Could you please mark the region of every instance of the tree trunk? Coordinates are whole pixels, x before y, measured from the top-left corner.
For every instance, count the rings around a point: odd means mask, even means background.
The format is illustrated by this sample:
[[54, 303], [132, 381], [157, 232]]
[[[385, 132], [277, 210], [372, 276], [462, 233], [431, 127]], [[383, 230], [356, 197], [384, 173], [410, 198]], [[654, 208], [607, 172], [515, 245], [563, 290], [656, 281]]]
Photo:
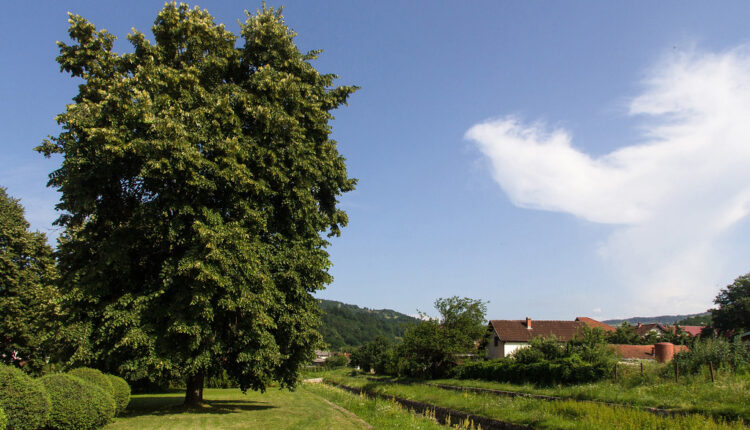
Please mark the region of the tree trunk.
[[186, 386], [186, 394], [184, 404], [188, 406], [197, 406], [203, 404], [204, 371], [202, 370], [197, 373], [192, 375], [188, 375]]

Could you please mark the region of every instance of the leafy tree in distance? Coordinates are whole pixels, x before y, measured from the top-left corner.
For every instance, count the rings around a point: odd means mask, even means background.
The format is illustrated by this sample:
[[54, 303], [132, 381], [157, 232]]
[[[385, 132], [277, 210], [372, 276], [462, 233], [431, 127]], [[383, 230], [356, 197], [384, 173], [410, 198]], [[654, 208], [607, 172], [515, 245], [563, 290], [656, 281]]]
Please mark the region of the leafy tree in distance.
[[72, 315], [83, 324], [87, 334], [75, 356], [77, 362], [90, 362], [133, 379], [186, 377], [186, 404], [201, 403], [204, 378], [225, 371], [244, 389], [264, 390], [273, 380], [290, 389], [296, 384], [299, 366], [310, 361], [321, 338], [317, 331], [320, 309], [311, 294], [331, 281], [325, 233], [337, 237], [348, 216], [337, 207], [337, 196], [353, 189], [356, 181], [347, 176], [345, 165], [330, 134], [331, 111], [345, 102], [356, 86], [332, 87], [336, 75], [321, 75], [310, 63], [321, 51], [300, 54], [279, 10], [264, 7], [241, 24], [242, 47], [235, 47], [238, 37], [215, 23], [207, 11], [171, 3], [159, 11], [153, 27], [154, 44], [138, 31], [128, 36], [135, 52], [122, 54], [112, 52], [114, 36], [75, 15], [69, 15], [71, 45], [59, 43], [61, 68], [82, 81], [73, 103], [57, 119], [63, 131], [36, 148], [45, 155], [63, 154], [62, 166], [51, 174], [49, 184], [62, 192], [57, 223], [66, 228], [66, 237], [58, 249], [63, 284]]
[[55, 285], [57, 275], [53, 253], [43, 233], [29, 231], [29, 224], [25, 218], [24, 211], [18, 200], [10, 197], [5, 188], [0, 187], [0, 362], [20, 366], [27, 371], [38, 372], [56, 349], [54, 344], [59, 327], [58, 320], [60, 316], [59, 295]]
[[422, 321], [408, 329], [405, 334], [403, 343], [399, 345], [397, 354], [400, 358], [399, 367], [399, 373], [405, 376], [424, 378], [434, 378], [444, 376], [457, 362], [456, 354], [477, 353], [477, 342], [482, 340], [487, 334], [487, 328], [485, 319], [486, 311], [486, 303], [479, 300], [454, 296], [446, 299], [440, 298], [435, 301], [435, 307], [441, 316], [436, 319], [432, 319], [420, 312]]
[[735, 279], [733, 283], [722, 289], [716, 297], [714, 302], [719, 308], [711, 310], [711, 318], [713, 327], [719, 334], [726, 335], [734, 335], [741, 334], [750, 329], [750, 274], [746, 274]]

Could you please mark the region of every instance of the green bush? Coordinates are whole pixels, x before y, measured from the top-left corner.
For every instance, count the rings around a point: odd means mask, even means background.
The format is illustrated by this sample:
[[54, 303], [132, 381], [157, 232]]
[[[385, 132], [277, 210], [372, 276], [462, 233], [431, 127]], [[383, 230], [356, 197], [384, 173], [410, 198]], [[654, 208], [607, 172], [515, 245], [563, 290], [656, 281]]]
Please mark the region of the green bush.
[[0, 430], [5, 430], [6, 428], [7, 422], [7, 418], [2, 408], [0, 408]]
[[113, 419], [115, 412], [115, 403], [113, 397], [98, 386], [80, 378], [69, 374], [53, 374], [39, 378], [49, 394], [52, 405], [48, 426], [49, 428], [59, 430], [82, 430], [97, 429], [102, 427]]
[[4, 411], [8, 428], [15, 430], [37, 429], [44, 426], [47, 421], [50, 411], [50, 399], [43, 385], [38, 381], [33, 379], [22, 371], [14, 367], [4, 365], [0, 365], [0, 406]]
[[120, 415], [127, 407], [130, 400], [131, 388], [125, 379], [111, 374], [106, 375], [114, 390], [114, 398], [116, 406], [116, 415]]
[[587, 383], [601, 380], [611, 375], [612, 367], [605, 363], [587, 363], [577, 356], [573, 356], [552, 360], [542, 360], [532, 363], [521, 363], [512, 358], [508, 358], [487, 361], [471, 362], [456, 366], [453, 370], [453, 376], [460, 379], [479, 379], [520, 384], [531, 383], [540, 385], [573, 384]]
[[99, 387], [109, 394], [114, 398], [115, 392], [109, 378], [102, 372], [96, 369], [81, 367], [69, 371], [68, 374], [78, 377]]
[[457, 366], [452, 371], [454, 377], [461, 379], [480, 379], [513, 383], [531, 383], [540, 385], [577, 384], [599, 381], [611, 375], [616, 359], [612, 350], [607, 346], [604, 332], [599, 329], [584, 328], [575, 338], [565, 343], [560, 343], [553, 337], [547, 338], [539, 337], [531, 339], [529, 346], [517, 350], [512, 356], [498, 360], [471, 362]]
[[349, 361], [345, 355], [341, 354], [337, 354], [327, 358], [327, 359], [324, 363], [324, 367], [331, 369], [346, 366]]

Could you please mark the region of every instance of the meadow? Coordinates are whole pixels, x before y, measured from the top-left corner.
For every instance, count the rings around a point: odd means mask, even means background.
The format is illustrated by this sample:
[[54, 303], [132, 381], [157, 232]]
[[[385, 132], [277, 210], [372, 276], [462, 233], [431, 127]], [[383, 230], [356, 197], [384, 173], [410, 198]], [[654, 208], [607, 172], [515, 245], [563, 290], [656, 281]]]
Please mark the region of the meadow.
[[341, 371], [328, 374], [324, 380], [330, 383], [339, 384], [360, 388], [372, 393], [391, 395], [406, 399], [419, 401], [448, 408], [459, 411], [472, 413], [501, 421], [543, 429], [593, 429], [604, 428], [627, 429], [670, 429], [674, 428], [689, 429], [745, 429], [744, 423], [740, 420], [734, 420], [700, 414], [679, 414], [672, 416], [664, 416], [655, 414], [633, 407], [600, 404], [573, 400], [549, 401], [518, 397], [513, 398], [481, 393], [461, 392], [443, 389], [419, 382], [397, 383], [386, 380], [369, 379], [363, 375], [354, 376]]

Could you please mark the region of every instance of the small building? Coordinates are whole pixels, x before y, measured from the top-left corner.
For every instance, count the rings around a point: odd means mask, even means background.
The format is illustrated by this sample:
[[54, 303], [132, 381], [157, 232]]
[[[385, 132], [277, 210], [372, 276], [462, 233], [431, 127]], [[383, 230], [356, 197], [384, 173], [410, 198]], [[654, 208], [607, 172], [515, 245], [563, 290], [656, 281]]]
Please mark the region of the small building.
[[602, 329], [608, 331], [615, 331], [612, 327], [587, 317], [579, 317], [573, 321], [543, 320], [533, 321], [528, 317], [524, 320], [490, 320], [489, 324], [492, 330], [492, 334], [488, 347], [488, 358], [494, 359], [506, 357], [518, 349], [527, 346], [531, 339], [535, 337], [549, 337], [554, 336], [559, 342], [566, 342], [572, 339], [585, 326]]

